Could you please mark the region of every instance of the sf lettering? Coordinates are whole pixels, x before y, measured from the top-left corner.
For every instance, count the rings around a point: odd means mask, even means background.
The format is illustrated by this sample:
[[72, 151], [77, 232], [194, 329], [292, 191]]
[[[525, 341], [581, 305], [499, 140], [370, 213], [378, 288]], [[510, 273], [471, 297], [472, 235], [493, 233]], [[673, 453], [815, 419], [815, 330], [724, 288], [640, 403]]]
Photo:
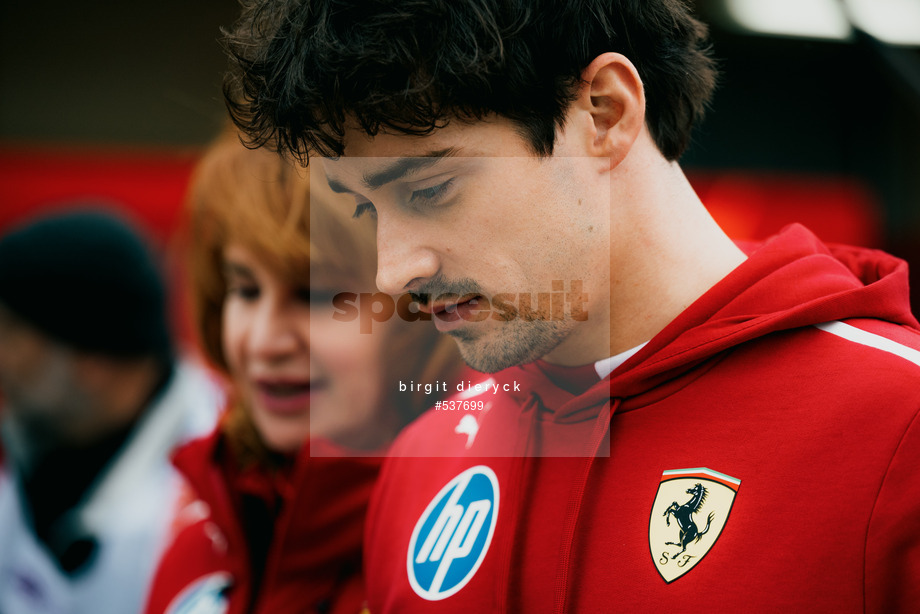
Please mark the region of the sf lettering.
[[[677, 566], [681, 568], [685, 567], [689, 563], [691, 559], [696, 558], [694, 555], [684, 554], [680, 559], [676, 561]], [[663, 551], [658, 561], [661, 566], [666, 565], [671, 562], [672, 558], [669, 552]]]

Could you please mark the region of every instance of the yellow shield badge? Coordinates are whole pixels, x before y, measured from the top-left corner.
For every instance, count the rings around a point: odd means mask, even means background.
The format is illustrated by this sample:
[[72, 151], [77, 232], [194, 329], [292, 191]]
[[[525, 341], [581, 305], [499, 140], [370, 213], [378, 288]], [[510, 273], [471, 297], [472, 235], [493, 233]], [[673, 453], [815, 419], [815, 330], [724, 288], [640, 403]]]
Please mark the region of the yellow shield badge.
[[649, 545], [652, 558], [657, 570], [666, 583], [670, 583], [682, 576], [699, 563], [714, 545], [725, 526], [741, 481], [736, 478], [705, 468], [690, 468], [664, 471], [652, 509], [649, 524]]

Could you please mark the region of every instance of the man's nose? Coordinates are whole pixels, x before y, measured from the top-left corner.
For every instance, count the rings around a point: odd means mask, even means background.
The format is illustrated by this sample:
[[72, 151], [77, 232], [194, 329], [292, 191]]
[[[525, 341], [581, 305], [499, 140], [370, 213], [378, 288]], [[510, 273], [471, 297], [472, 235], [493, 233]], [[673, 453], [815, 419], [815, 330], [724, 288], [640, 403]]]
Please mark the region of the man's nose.
[[406, 225], [401, 224], [398, 220], [387, 222], [378, 219], [377, 236], [378, 264], [376, 282], [379, 291], [395, 296], [417, 289], [420, 285], [438, 273], [440, 266], [438, 253], [430, 247], [425, 245], [421, 236]]

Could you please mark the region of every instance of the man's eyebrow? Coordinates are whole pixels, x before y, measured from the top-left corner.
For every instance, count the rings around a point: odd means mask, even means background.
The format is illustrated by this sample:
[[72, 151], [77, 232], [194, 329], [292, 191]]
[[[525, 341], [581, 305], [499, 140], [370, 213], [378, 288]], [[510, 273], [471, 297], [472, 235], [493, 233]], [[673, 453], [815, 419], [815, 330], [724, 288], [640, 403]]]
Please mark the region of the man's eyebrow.
[[[373, 191], [387, 184], [431, 166], [445, 158], [457, 155], [459, 148], [449, 147], [444, 149], [432, 151], [417, 156], [401, 158], [381, 169], [364, 175], [362, 179], [363, 188]], [[331, 190], [338, 193], [351, 193], [352, 191], [336, 180], [326, 177]]]

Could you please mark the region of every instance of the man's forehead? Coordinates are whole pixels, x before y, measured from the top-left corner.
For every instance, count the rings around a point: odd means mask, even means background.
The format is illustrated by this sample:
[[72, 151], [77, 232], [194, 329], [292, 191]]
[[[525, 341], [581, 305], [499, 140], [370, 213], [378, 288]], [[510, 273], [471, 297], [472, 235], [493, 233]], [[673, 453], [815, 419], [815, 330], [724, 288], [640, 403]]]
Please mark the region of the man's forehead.
[[373, 137], [356, 128], [346, 129], [344, 155], [337, 158], [323, 158], [323, 167], [333, 188], [347, 186], [351, 189], [374, 189], [387, 180], [391, 180], [420, 169], [437, 165], [440, 161], [452, 158], [474, 158], [513, 155], [528, 155], [529, 151], [510, 121], [504, 118], [495, 117], [472, 122], [453, 121], [427, 135], [422, 136], [390, 133], [382, 131]]
[[507, 118], [493, 114], [481, 119], [467, 120], [455, 118], [447, 119], [444, 125], [425, 134], [407, 134], [382, 127], [376, 135], [370, 135], [354, 121], [346, 122], [345, 132], [343, 141], [345, 157], [417, 157], [425, 155], [425, 152], [454, 148], [463, 148], [469, 150], [482, 150], [485, 155], [498, 155], [489, 151], [494, 147], [508, 148], [522, 145], [524, 141], [520, 128]]

